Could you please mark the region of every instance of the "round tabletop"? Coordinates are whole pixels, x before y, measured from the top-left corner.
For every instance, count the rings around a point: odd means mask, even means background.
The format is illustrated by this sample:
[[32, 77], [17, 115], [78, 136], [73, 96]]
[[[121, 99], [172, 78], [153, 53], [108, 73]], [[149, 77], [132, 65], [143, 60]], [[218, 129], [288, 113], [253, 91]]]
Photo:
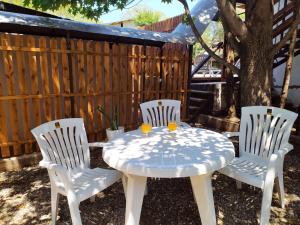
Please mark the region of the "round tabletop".
[[106, 143], [103, 149], [103, 159], [109, 166], [127, 174], [131, 174], [140, 176], [168, 178], [177, 177], [189, 177], [213, 172], [226, 166], [234, 157], [235, 152], [232, 142], [227, 138], [221, 134], [208, 130], [197, 128], [182, 128], [170, 133], [166, 127], [153, 128], [152, 132], [146, 137], [139, 129], [119, 135], [112, 140]]

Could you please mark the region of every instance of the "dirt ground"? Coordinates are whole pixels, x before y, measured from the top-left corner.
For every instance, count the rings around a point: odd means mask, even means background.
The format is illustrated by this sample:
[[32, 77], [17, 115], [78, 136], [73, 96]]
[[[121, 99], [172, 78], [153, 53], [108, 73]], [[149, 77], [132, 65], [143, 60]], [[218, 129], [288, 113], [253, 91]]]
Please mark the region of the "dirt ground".
[[[50, 187], [49, 178], [46, 170], [38, 167], [29, 167], [17, 172], [4, 172], [0, 173], [0, 224], [6, 225], [25, 224], [43, 225], [50, 224], [51, 219], [50, 212]], [[201, 224], [196, 204], [193, 199], [192, 191], [189, 179], [184, 178], [180, 179], [148, 179], [149, 194], [144, 198], [140, 224], [145, 225], [192, 225]], [[234, 180], [217, 173], [213, 175], [214, 198], [218, 225], [233, 225], [258, 224], [262, 194], [261, 190], [249, 186], [244, 184], [241, 191], [236, 188]], [[296, 149], [285, 157], [284, 173], [286, 205], [285, 209], [279, 208], [278, 193], [274, 190], [271, 212], [271, 219], [270, 221], [272, 225], [300, 225], [300, 149]], [[121, 182], [119, 182], [97, 195], [96, 201], [92, 203], [88, 200], [81, 203], [80, 207], [83, 224], [90, 225], [124, 225], [125, 201]], [[59, 205], [58, 219], [57, 224], [71, 224], [69, 211], [65, 196], [61, 197]], [[101, 150], [92, 150], [92, 157], [91, 161], [93, 166], [107, 167], [101, 159]]]

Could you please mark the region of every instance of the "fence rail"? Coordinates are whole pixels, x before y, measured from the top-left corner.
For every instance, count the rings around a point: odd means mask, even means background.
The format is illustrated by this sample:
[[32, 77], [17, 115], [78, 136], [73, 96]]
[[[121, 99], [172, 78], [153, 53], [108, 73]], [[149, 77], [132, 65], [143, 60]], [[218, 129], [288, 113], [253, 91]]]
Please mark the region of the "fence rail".
[[33, 127], [50, 120], [68, 117], [84, 117], [87, 132], [90, 141], [100, 140], [105, 137], [105, 129], [108, 125], [101, 115], [96, 112], [97, 105], [103, 105], [108, 113], [111, 113], [114, 107], [119, 107], [120, 123], [128, 129], [133, 129], [137, 127], [140, 121], [139, 103], [146, 101], [161, 98], [181, 99], [183, 116], [186, 117], [186, 110], [189, 57], [188, 47], [184, 46], [173, 48], [168, 45], [163, 48], [135, 45], [120, 44], [90, 40], [73, 39], [5, 33], [0, 33], [0, 137], [1, 159], [31, 153], [37, 150], [36, 146], [30, 131]]

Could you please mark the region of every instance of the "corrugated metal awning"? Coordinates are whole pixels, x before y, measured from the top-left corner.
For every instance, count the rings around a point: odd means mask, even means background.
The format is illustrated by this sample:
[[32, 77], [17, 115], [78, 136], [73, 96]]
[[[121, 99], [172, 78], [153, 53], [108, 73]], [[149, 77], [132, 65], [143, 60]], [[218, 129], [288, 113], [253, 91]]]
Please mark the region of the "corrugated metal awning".
[[105, 25], [80, 22], [62, 19], [61, 19], [30, 15], [0, 11], [0, 31], [15, 32], [20, 32], [36, 34], [42, 34], [53, 36], [65, 36], [66, 32], [69, 32], [72, 37], [86, 38], [91, 37], [97, 37], [104, 40], [111, 41], [142, 44], [161, 45], [165, 43], [172, 43], [189, 44], [181, 35], [175, 34], [156, 32], [151, 31]]

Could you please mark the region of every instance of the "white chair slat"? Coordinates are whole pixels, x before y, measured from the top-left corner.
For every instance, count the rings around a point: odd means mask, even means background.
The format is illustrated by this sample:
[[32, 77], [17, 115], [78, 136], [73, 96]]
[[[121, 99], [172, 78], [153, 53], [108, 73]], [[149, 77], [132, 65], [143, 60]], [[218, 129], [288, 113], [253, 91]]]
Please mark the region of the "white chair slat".
[[74, 127], [70, 127], [69, 130], [70, 143], [72, 150], [74, 158], [74, 159], [76, 166], [74, 167], [79, 167], [80, 165], [80, 160], [79, 155], [75, 141], [75, 136], [74, 129], [75, 129]]
[[158, 115], [157, 116], [158, 122], [157, 126], [163, 126], [164, 122], [163, 121], [163, 108], [160, 104], [158, 107]]
[[166, 106], [164, 106], [163, 120], [163, 124], [162, 122], [161, 126], [167, 125], [168, 123], [168, 112], [167, 114], [168, 107]]
[[265, 121], [265, 116], [263, 115], [259, 115], [258, 128], [257, 134], [257, 138], [254, 152], [255, 155], [259, 155], [259, 152], [261, 144], [262, 135], [264, 127]]
[[83, 153], [84, 149], [82, 147], [80, 137], [80, 132], [76, 126], [75, 133], [75, 139], [77, 150], [78, 155], [80, 162], [80, 167], [83, 168], [85, 167], [84, 152]]
[[159, 108], [157, 107], [152, 107], [154, 108], [149, 108], [150, 112], [151, 110], [153, 111], [153, 115], [152, 120], [153, 118], [152, 122], [152, 126], [160, 126], [159, 123], [160, 125], [159, 118]]
[[246, 123], [247, 122], [246, 138], [246, 144], [245, 148], [243, 145], [242, 150], [244, 147], [245, 151], [245, 152], [250, 153], [251, 151], [250, 146], [251, 148], [251, 140], [253, 128], [252, 122], [250, 118], [250, 115], [248, 115], [247, 119]]
[[257, 155], [262, 156], [265, 148], [266, 148], [266, 144], [268, 136], [268, 132], [270, 127], [271, 122], [271, 118], [272, 116], [267, 114], [266, 117], [266, 119], [264, 125], [264, 130], [262, 134], [262, 139], [260, 147], [260, 149]]
[[82, 152], [84, 157], [84, 161], [85, 167], [90, 167], [90, 151], [85, 151], [85, 149], [89, 149], [88, 141], [87, 137], [83, 123], [82, 124], [79, 130], [80, 130], [80, 134], [81, 146], [83, 150]]
[[255, 137], [257, 137], [258, 125], [258, 114], [253, 114], [251, 115], [252, 121], [252, 126], [251, 141], [250, 150], [251, 154], [255, 154], [255, 146], [257, 138]]

